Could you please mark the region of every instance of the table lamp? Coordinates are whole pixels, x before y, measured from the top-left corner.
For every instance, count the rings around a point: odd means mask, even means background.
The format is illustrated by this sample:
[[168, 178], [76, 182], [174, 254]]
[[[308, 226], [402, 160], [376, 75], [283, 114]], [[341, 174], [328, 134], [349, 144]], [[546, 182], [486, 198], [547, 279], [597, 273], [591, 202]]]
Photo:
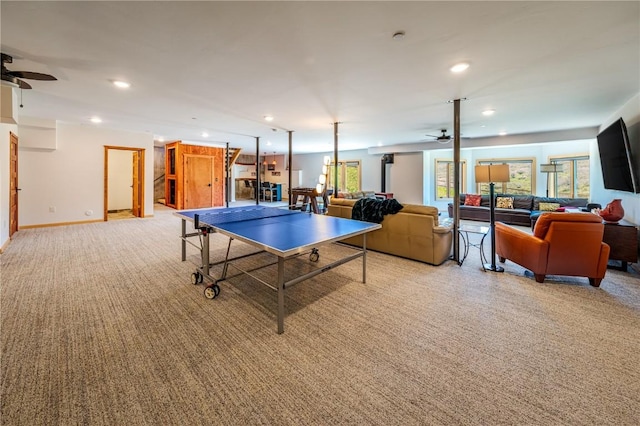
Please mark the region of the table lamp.
[[496, 265], [495, 258], [495, 208], [494, 185], [496, 182], [501, 183], [509, 181], [509, 165], [505, 164], [499, 164], [495, 165], [491, 164], [489, 165], [477, 165], [475, 168], [475, 177], [476, 183], [489, 183], [490, 189], [490, 229], [489, 229], [491, 241], [491, 263], [483, 265], [484, 269], [496, 272], [503, 272], [504, 268]]

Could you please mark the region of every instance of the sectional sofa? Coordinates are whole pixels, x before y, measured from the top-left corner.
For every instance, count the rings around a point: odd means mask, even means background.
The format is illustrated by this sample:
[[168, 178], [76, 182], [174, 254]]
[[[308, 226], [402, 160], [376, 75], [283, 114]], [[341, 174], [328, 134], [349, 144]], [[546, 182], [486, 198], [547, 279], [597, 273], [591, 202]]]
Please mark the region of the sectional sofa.
[[[499, 197], [508, 197], [513, 198], [513, 208], [495, 208], [495, 220], [513, 225], [527, 226], [531, 226], [532, 217], [535, 218], [540, 214], [540, 203], [556, 204], [560, 207], [586, 208], [588, 200], [584, 198], [551, 198], [528, 195], [497, 194], [496, 199]], [[460, 199], [460, 219], [464, 219], [489, 222], [490, 218], [490, 203], [488, 195], [482, 195], [481, 199], [480, 206], [465, 205], [466, 194], [461, 194]], [[453, 217], [453, 203], [449, 203], [448, 208], [449, 217]]]

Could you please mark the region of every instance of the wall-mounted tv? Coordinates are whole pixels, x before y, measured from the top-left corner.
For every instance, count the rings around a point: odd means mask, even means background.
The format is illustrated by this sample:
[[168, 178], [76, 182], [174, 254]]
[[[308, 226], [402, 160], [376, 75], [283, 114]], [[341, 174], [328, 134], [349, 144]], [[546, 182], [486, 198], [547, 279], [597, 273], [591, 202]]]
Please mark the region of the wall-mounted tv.
[[626, 126], [622, 118], [620, 118], [600, 133], [597, 137], [598, 146], [605, 189], [617, 190], [636, 193], [640, 192], [640, 185], [638, 181], [637, 171], [633, 165], [631, 147]]

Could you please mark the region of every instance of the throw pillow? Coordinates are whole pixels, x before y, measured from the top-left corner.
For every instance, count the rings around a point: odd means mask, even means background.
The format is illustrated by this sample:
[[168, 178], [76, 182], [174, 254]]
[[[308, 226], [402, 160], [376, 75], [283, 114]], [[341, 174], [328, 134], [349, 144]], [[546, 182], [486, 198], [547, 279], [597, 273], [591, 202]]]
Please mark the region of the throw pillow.
[[499, 208], [512, 209], [514, 208], [513, 201], [514, 201], [513, 197], [497, 197], [496, 200], [496, 207]]
[[480, 206], [481, 200], [481, 195], [479, 194], [466, 194], [465, 196], [465, 200], [464, 205], [471, 206]]
[[552, 203], [540, 202], [539, 205], [539, 210], [542, 211], [554, 211], [561, 207], [559, 203]]

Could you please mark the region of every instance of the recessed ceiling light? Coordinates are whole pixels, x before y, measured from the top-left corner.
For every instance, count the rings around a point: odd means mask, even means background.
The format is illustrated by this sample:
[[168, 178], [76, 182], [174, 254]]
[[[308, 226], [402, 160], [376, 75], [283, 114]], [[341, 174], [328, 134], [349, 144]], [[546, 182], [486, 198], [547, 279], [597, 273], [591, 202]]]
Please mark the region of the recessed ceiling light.
[[491, 109], [487, 109], [482, 112], [482, 114], [486, 116], [490, 116], [494, 114], [495, 112], [495, 110]]
[[499, 132], [500, 137], [501, 136], [503, 136], [507, 135], [507, 132], [506, 131], [503, 131]]
[[268, 140], [266, 143], [267, 146], [271, 146], [272, 142], [271, 144], [271, 141]]
[[157, 140], [160, 142], [164, 142], [164, 137], [160, 136]]
[[90, 121], [94, 123], [101, 123], [102, 121], [102, 119], [98, 117], [95, 116], [91, 118]]
[[206, 138], [210, 135], [206, 132], [203, 132], [201, 135], [202, 137]]
[[469, 63], [463, 62], [455, 65], [450, 68], [450, 71], [455, 73], [459, 73], [465, 71], [470, 66]]
[[405, 32], [403, 31], [398, 31], [394, 33], [392, 37], [395, 40], [400, 40], [404, 38], [405, 36]]
[[128, 88], [130, 87], [130, 83], [123, 81], [113, 81], [113, 83], [116, 87], [121, 88]]
[[274, 117], [270, 115], [265, 115], [264, 118], [264, 120], [269, 122], [273, 121]]

